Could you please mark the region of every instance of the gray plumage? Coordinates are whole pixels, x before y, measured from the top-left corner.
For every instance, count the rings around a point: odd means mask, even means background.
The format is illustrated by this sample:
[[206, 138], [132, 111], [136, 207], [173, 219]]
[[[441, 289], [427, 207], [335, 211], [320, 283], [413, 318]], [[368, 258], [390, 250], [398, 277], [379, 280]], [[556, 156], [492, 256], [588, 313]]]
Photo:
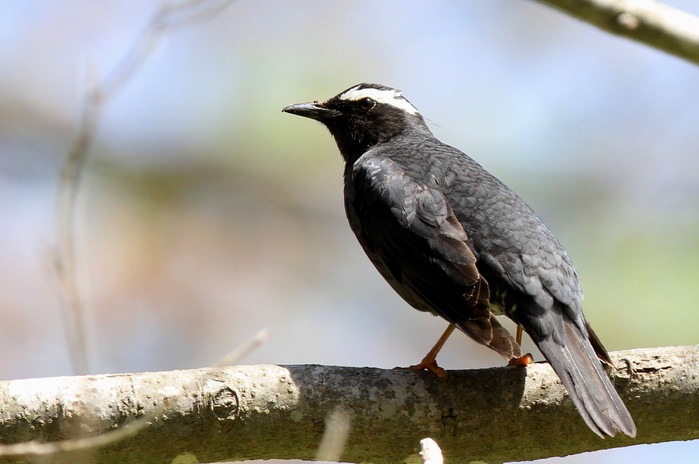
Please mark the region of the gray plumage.
[[634, 437], [636, 430], [631, 417], [606, 374], [598, 358], [610, 363], [608, 354], [584, 318], [580, 283], [570, 258], [557, 239], [523, 200], [464, 153], [437, 140], [429, 130], [423, 118], [397, 90], [375, 84], [359, 84], [322, 103], [316, 102], [288, 106], [284, 111], [318, 120], [326, 125], [334, 137], [345, 160], [344, 183], [345, 208], [351, 227], [368, 257], [396, 292], [414, 308], [441, 316], [476, 341], [494, 350], [508, 360], [521, 356], [520, 348], [512, 337], [498, 322], [494, 315], [505, 314], [523, 327], [555, 370], [587, 425], [600, 436], [614, 435], [617, 430]]

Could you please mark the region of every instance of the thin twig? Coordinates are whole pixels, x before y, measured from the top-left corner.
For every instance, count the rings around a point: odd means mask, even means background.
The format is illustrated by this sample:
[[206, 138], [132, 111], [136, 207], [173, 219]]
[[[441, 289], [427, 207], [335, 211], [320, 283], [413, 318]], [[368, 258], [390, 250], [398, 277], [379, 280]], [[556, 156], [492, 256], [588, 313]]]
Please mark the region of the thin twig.
[[94, 449], [123, 440], [135, 435], [149, 425], [151, 420], [157, 415], [152, 413], [148, 418], [144, 417], [135, 420], [131, 423], [122, 426], [118, 429], [103, 433], [95, 436], [51, 442], [30, 441], [21, 443], [0, 445], [0, 456], [42, 456], [53, 455], [58, 453], [78, 451]]
[[267, 342], [270, 336], [270, 331], [266, 328], [256, 333], [255, 336], [227, 354], [213, 365], [213, 367], [221, 367], [229, 365], [233, 365], [263, 344]]
[[[166, 32], [175, 28], [189, 25], [201, 20], [208, 19], [222, 12], [233, 0], [191, 0], [177, 3], [163, 3], [153, 15], [146, 28], [138, 37], [114, 68], [102, 79], [98, 76], [88, 83], [85, 95], [77, 133], [62, 169], [57, 200], [57, 242], [54, 261], [56, 273], [61, 290], [63, 322], [73, 368], [76, 373], [83, 374], [90, 371], [87, 316], [79, 284], [75, 234], [77, 199], [89, 151], [96, 135], [102, 110], [140, 70]], [[46, 455], [64, 451], [90, 449], [127, 438], [137, 433], [148, 424], [149, 418], [144, 417], [114, 431], [92, 437], [84, 437], [49, 443], [29, 442], [0, 446], [0, 455]], [[256, 345], [247, 346], [247, 350], [239, 351], [240, 357], [264, 341], [260, 340]]]
[[82, 177], [90, 149], [98, 129], [101, 113], [104, 108], [134, 76], [143, 66], [167, 31], [217, 16], [234, 0], [186, 0], [176, 3], [165, 2], [156, 10], [148, 24], [114, 68], [101, 79], [97, 77], [95, 85], [89, 85], [85, 95], [77, 134], [63, 166], [59, 188], [57, 210], [57, 242], [54, 263], [62, 294], [65, 332], [68, 339], [73, 370], [78, 374], [87, 373], [90, 369], [88, 354], [88, 336], [85, 307], [78, 279], [75, 236], [76, 205]]

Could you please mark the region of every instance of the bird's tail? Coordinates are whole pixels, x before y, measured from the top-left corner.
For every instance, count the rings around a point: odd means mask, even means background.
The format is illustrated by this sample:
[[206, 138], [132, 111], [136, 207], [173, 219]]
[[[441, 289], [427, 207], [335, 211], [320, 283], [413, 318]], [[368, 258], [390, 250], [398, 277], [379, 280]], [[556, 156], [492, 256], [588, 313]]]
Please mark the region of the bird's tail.
[[544, 356], [558, 375], [577, 409], [589, 428], [601, 437], [614, 436], [618, 430], [631, 437], [636, 436], [636, 427], [630, 414], [611, 382], [597, 357], [609, 362], [610, 358], [594, 333], [590, 329], [589, 334], [585, 334], [572, 322], [562, 316], [553, 335], [537, 340], [532, 337]]

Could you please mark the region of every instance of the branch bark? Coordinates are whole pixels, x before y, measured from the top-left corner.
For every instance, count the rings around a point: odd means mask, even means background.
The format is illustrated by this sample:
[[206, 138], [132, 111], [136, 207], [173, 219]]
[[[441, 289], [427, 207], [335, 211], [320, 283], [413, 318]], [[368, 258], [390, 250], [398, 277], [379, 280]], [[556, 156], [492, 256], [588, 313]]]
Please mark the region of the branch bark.
[[[93, 463], [159, 463], [257, 459], [313, 459], [324, 431], [326, 415], [339, 409], [349, 416], [351, 428], [342, 457], [342, 461], [386, 463], [402, 462], [409, 457], [418, 462], [419, 440], [428, 436], [438, 440], [447, 462], [528, 460], [630, 445], [699, 438], [699, 346], [635, 350], [613, 353], [615, 383], [637, 423], [639, 434], [634, 440], [624, 436], [601, 440], [589, 431], [580, 418], [548, 364], [449, 372], [446, 381], [429, 374], [406, 371], [309, 365], [287, 366], [261, 365], [136, 374], [105, 375], [0, 381], [0, 423], [3, 443], [33, 441], [21, 445], [0, 447], [0, 462], [24, 462], [45, 446], [37, 442], [74, 438], [76, 429], [102, 438], [106, 430], [130, 428], [129, 422], [140, 416], [139, 433], [88, 451]], [[50, 462], [78, 462], [85, 450], [63, 445]]]
[[699, 18], [653, 0], [536, 0], [540, 3], [548, 4], [573, 16], [609, 32], [640, 42], [699, 65]]

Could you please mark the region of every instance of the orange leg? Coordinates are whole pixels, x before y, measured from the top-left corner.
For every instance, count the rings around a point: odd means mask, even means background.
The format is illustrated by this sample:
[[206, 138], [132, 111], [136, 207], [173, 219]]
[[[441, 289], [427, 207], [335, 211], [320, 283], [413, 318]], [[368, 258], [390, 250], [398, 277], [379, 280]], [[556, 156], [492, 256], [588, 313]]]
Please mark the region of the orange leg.
[[[509, 366], [522, 366], [534, 363], [533, 356], [529, 353], [528, 353], [518, 358], [512, 358], [508, 363]], [[518, 324], [516, 328], [516, 333], [515, 340], [517, 344], [521, 346], [523, 331], [522, 327]]]
[[522, 325], [517, 324], [516, 329], [516, 337], [515, 337], [517, 344], [521, 346], [522, 339], [523, 335], [523, 330], [521, 326]]
[[417, 371], [424, 370], [428, 370], [441, 378], [446, 378], [446, 371], [437, 364], [436, 359], [437, 355], [444, 345], [451, 334], [452, 334], [456, 327], [454, 324], [450, 324], [436, 343], [419, 364], [409, 366], [408, 369]]

